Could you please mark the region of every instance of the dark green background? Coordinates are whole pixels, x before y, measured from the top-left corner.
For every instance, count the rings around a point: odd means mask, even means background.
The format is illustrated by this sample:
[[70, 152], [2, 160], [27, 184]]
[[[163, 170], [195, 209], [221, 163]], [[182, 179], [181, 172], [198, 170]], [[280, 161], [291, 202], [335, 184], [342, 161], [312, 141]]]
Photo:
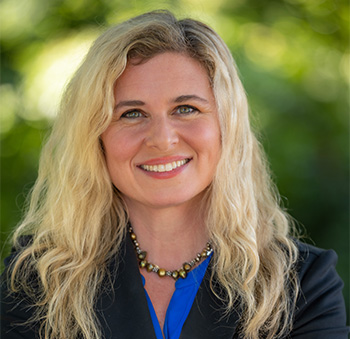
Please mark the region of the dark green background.
[[140, 13], [154, 9], [165, 8], [172, 10], [180, 17], [190, 16], [207, 22], [224, 38], [236, 59], [249, 99], [255, 127], [260, 134], [285, 205], [293, 216], [303, 225], [308, 241], [320, 247], [335, 249], [339, 256], [338, 271], [345, 283], [344, 294], [349, 311], [349, 179], [348, 175], [349, 153], [348, 134], [349, 130], [348, 107], [349, 89], [349, 8], [346, 1], [312, 0], [215, 0], [151, 1], [99, 0], [2, 0], [0, 4], [1, 40], [1, 126], [1, 225], [2, 259], [9, 253], [7, 238], [21, 217], [25, 197], [35, 180], [40, 149], [53, 119], [62, 86], [85, 52], [88, 45], [104, 28]]

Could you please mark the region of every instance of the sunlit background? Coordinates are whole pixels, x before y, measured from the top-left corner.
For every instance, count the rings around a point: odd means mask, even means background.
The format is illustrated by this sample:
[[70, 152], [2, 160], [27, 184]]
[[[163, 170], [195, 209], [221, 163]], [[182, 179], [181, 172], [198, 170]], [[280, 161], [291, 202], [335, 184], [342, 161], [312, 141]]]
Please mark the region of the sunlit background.
[[107, 27], [146, 11], [163, 8], [172, 10], [179, 17], [191, 16], [210, 24], [225, 40], [237, 62], [249, 98], [255, 128], [260, 134], [285, 205], [293, 216], [305, 227], [308, 241], [320, 247], [335, 249], [339, 255], [338, 270], [345, 283], [344, 293], [349, 311], [349, 179], [348, 175], [349, 153], [348, 133], [349, 129], [349, 4], [344, 0], [194, 0], [172, 1], [116, 0], [1, 0], [0, 5], [1, 39], [0, 133], [1, 147], [1, 222], [2, 259], [9, 253], [8, 236], [21, 218], [25, 198], [36, 178], [40, 149], [56, 113], [62, 89], [84, 56], [92, 41]]

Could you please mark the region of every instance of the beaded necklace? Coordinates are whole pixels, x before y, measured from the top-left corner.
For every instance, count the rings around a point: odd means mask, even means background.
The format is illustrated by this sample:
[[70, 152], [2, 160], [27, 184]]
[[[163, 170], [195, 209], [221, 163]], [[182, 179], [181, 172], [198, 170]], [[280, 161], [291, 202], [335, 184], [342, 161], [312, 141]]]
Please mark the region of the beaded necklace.
[[128, 229], [130, 237], [133, 243], [134, 247], [139, 263], [140, 268], [145, 268], [148, 272], [152, 272], [157, 273], [159, 277], [164, 277], [166, 276], [171, 277], [176, 280], [180, 277], [184, 280], [187, 276], [187, 273], [196, 265], [202, 260], [206, 258], [211, 254], [213, 250], [210, 243], [208, 241], [206, 245], [202, 252], [197, 254], [195, 258], [188, 262], [183, 263], [180, 269], [176, 270], [167, 270], [159, 267], [159, 266], [147, 261], [147, 252], [142, 250], [139, 244], [135, 232], [130, 224]]

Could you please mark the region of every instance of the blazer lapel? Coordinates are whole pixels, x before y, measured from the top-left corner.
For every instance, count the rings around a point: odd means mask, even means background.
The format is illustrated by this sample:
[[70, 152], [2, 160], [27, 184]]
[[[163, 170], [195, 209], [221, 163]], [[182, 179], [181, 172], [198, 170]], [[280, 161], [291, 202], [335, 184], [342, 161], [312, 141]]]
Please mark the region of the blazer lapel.
[[210, 288], [211, 265], [210, 264], [198, 291], [191, 309], [183, 327], [180, 337], [180, 339], [192, 339], [196, 338], [205, 339], [228, 339], [239, 338], [237, 331], [237, 327], [240, 317], [239, 302], [235, 303], [235, 309], [229, 315], [224, 317], [224, 303], [214, 295]]
[[97, 314], [103, 330], [105, 338], [112, 339], [116, 338], [131, 339], [156, 339], [152, 320], [149, 311], [147, 301], [139, 271], [137, 262], [132, 243], [128, 238], [125, 241], [125, 246], [121, 248], [121, 255], [123, 250], [125, 254], [119, 256], [121, 259], [119, 263], [115, 262], [111, 265], [112, 278], [115, 278], [113, 285], [113, 291], [108, 291], [103, 293], [97, 305]]

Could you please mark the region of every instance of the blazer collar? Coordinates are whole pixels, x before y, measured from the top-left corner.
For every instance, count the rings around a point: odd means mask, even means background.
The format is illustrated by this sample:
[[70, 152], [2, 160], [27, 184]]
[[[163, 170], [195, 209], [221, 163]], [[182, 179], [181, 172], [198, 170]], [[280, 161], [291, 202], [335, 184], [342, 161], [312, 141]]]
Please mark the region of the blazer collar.
[[[127, 237], [119, 253], [120, 261], [116, 261], [111, 264], [111, 274], [114, 279], [112, 291], [104, 292], [97, 302], [97, 314], [103, 330], [105, 338], [142, 339], [156, 339], [152, 321], [147, 302], [136, 258], [131, 240]], [[191, 339], [195, 338], [208, 339], [218, 338], [223, 339], [231, 339], [236, 338], [235, 334], [240, 312], [237, 309], [224, 318], [223, 312], [224, 306], [221, 300], [214, 295], [210, 288], [209, 278], [211, 273], [211, 264], [208, 269], [199, 289], [196, 296], [190, 312], [181, 332], [180, 339]]]

